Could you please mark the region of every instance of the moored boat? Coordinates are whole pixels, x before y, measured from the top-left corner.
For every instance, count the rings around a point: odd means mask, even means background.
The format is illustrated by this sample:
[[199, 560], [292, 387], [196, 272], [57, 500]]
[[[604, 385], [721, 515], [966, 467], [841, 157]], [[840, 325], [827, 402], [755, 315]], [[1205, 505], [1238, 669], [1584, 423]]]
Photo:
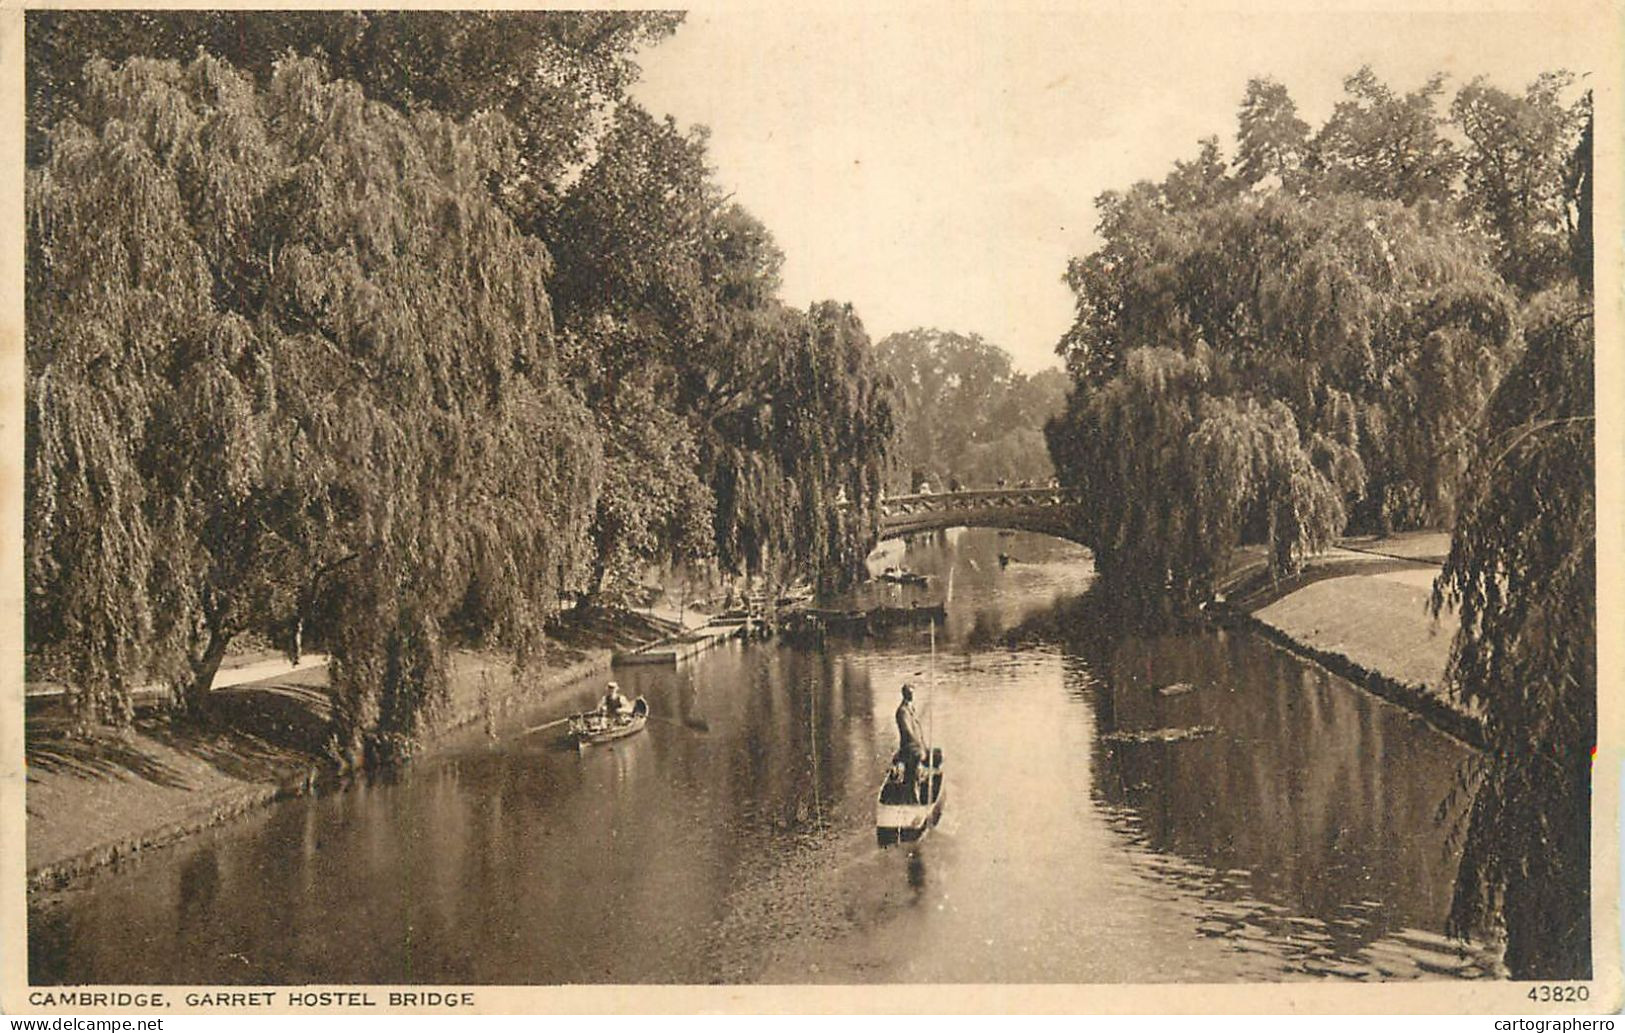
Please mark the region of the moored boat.
[[881, 581], [902, 585], [927, 585], [930, 580], [930, 576], [896, 567], [887, 567], [879, 577]]
[[649, 707], [644, 697], [639, 696], [632, 704], [625, 714], [611, 716], [600, 710], [579, 713], [569, 719], [569, 735], [579, 747], [607, 742], [635, 734], [643, 729], [648, 721]]
[[881, 606], [869, 609], [836, 610], [806, 607], [790, 611], [781, 619], [780, 630], [792, 638], [818, 639], [828, 634], [862, 637], [906, 626], [932, 625], [946, 621], [946, 609], [942, 603], [931, 605], [913, 605], [906, 607]]
[[881, 845], [919, 840], [941, 819], [945, 790], [943, 752], [939, 747], [931, 751], [931, 762], [923, 768], [924, 776], [918, 784], [918, 793], [903, 779], [901, 755], [894, 757], [892, 765], [880, 787], [876, 808], [876, 837]]
[[865, 615], [870, 626], [878, 631], [901, 626], [931, 625], [944, 622], [946, 618], [946, 609], [944, 604], [938, 603], [933, 605], [912, 605], [904, 607], [881, 606], [867, 611]]

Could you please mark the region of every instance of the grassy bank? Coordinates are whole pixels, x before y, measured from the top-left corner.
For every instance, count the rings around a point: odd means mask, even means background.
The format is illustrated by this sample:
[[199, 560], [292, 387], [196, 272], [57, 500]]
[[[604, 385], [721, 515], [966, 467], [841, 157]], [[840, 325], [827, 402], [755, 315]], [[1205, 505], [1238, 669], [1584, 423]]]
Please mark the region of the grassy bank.
[[1448, 536], [1438, 531], [1371, 539], [1351, 539], [1315, 558], [1299, 576], [1273, 584], [1263, 572], [1261, 557], [1241, 556], [1226, 582], [1226, 619], [1252, 628], [1274, 642], [1426, 718], [1443, 731], [1475, 746], [1483, 744], [1479, 721], [1446, 692], [1445, 675], [1456, 624], [1448, 612], [1435, 619], [1426, 610], [1432, 586], [1448, 548]]
[[[62, 706], [32, 706], [25, 722], [27, 838], [26, 862], [30, 887], [59, 885], [84, 872], [176, 840], [277, 799], [303, 792], [337, 772], [326, 751], [331, 704], [324, 665], [286, 665], [286, 673], [214, 691], [202, 720], [173, 721], [157, 710], [143, 710], [130, 730], [76, 738]], [[465, 651], [453, 655], [449, 703], [436, 724], [436, 737], [508, 709], [531, 706], [609, 667], [611, 651], [665, 637], [676, 625], [634, 613], [599, 613], [577, 616], [553, 635], [544, 662], [517, 674], [508, 656]]]

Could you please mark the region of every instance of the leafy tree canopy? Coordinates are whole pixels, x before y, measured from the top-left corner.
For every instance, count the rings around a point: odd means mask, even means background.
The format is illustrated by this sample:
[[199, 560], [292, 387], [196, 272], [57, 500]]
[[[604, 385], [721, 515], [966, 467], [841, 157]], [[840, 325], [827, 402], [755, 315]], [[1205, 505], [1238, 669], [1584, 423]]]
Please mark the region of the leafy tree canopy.
[[1400, 95], [1381, 82], [1367, 65], [1344, 80], [1346, 99], [1337, 104], [1330, 119], [1313, 138], [1310, 150], [1311, 167], [1325, 177], [1329, 191], [1355, 193], [1367, 197], [1413, 204], [1423, 201], [1445, 201], [1451, 196], [1462, 158], [1445, 134], [1436, 104], [1444, 89], [1445, 76], [1432, 75], [1421, 87]]
[[974, 334], [917, 329], [888, 336], [877, 347], [878, 363], [896, 387], [897, 429], [892, 462], [892, 491], [911, 491], [916, 480], [927, 481], [939, 491], [958, 483], [966, 487], [992, 487], [997, 482], [1046, 481], [1053, 472], [1042, 447], [1037, 448], [1044, 422], [1062, 408], [1067, 381], [1059, 371], [1045, 371], [1030, 377], [1014, 371], [1009, 354]]
[[1574, 80], [1568, 73], [1549, 73], [1539, 77], [1518, 97], [1477, 79], [1460, 89], [1451, 107], [1451, 119], [1466, 137], [1464, 207], [1493, 240], [1498, 266], [1508, 282], [1526, 294], [1562, 283], [1569, 277], [1568, 262], [1578, 227], [1572, 157], [1590, 105], [1589, 93], [1570, 104], [1564, 99]]
[[842, 578], [873, 531], [880, 467], [891, 431], [889, 397], [856, 314], [833, 302], [799, 313], [777, 300], [780, 255], [767, 230], [710, 183], [704, 135], [652, 117], [626, 98], [636, 48], [670, 33], [680, 17], [651, 12], [37, 12], [29, 15], [29, 628], [34, 666], [79, 688], [87, 719], [127, 717], [130, 682], [160, 676], [201, 699], [229, 642], [248, 629], [323, 643], [333, 654], [341, 749], [409, 750], [443, 694], [446, 645], [453, 638], [533, 652], [542, 622], [579, 595], [620, 599], [647, 566], [714, 556], [727, 571]]
[[[879, 497], [867, 471], [878, 469], [890, 436], [889, 396], [876, 372], [867, 336], [850, 308], [829, 302], [802, 313], [784, 306], [777, 296], [782, 255], [764, 225], [720, 194], [709, 178], [703, 132], [686, 132], [628, 102], [617, 110], [594, 163], [564, 197], [546, 229], [560, 267], [552, 285], [572, 377], [593, 405], [613, 414], [646, 412], [623, 423], [640, 440], [655, 425], [695, 469], [697, 485], [668, 463], [669, 483], [658, 490], [647, 480], [655, 471], [645, 465], [636, 476], [609, 476], [599, 503], [598, 541], [630, 540], [611, 529], [665, 528], [622, 557], [714, 558], [728, 572], [815, 576], [833, 584], [857, 568]], [[631, 578], [637, 563], [615, 565], [601, 554], [599, 589]], [[649, 451], [611, 444], [611, 461]], [[704, 542], [691, 532], [702, 516], [712, 533]], [[842, 496], [850, 503], [843, 517], [836, 509]]]
[[429, 108], [462, 120], [480, 112], [502, 112], [514, 127], [520, 144], [510, 166], [493, 171], [515, 187], [551, 189], [564, 174], [589, 161], [600, 122], [638, 75], [634, 52], [671, 34], [682, 21], [682, 13], [630, 11], [512, 12], [376, 11], [36, 11], [29, 14], [28, 118], [31, 162], [41, 158], [46, 128], [76, 112], [87, 61], [97, 56], [116, 63], [132, 56], [189, 60], [201, 51], [214, 55], [267, 84], [278, 61], [289, 52], [321, 60], [330, 78], [356, 82], [367, 97], [408, 111]]
[[232, 635], [283, 619], [310, 619], [333, 654], [346, 734], [389, 753], [412, 740], [443, 679], [442, 622], [477, 591], [481, 631], [524, 650], [541, 616], [558, 607], [559, 571], [582, 567], [601, 444], [585, 408], [563, 388], [551, 335], [546, 253], [494, 204], [486, 180], [513, 150], [511, 127], [493, 115], [460, 124], [427, 111], [408, 117], [297, 58], [280, 64], [266, 88], [206, 55], [186, 65], [135, 58], [119, 68], [92, 64], [80, 113], [52, 131], [48, 162], [29, 178], [29, 628], [40, 659], [101, 707], [144, 670], [204, 688]]
[[1296, 107], [1284, 85], [1272, 79], [1250, 79], [1238, 118], [1236, 172], [1241, 183], [1250, 187], [1272, 176], [1283, 186], [1293, 186], [1308, 154], [1309, 126], [1298, 116]]
[[[1461, 445], [1515, 345], [1513, 303], [1468, 238], [1427, 224], [1405, 206], [1346, 197], [1298, 200], [1282, 192], [1263, 198], [1246, 197], [1183, 212], [1145, 204], [1143, 190], [1106, 200], [1101, 251], [1073, 263], [1070, 275], [1079, 296], [1079, 317], [1062, 345], [1077, 388], [1069, 417], [1085, 424], [1056, 426], [1051, 435], [1086, 437], [1088, 403], [1120, 377], [1135, 350], [1151, 346], [1207, 356], [1208, 379], [1202, 393], [1280, 402], [1289, 409], [1305, 455], [1343, 498], [1339, 509], [1317, 511], [1337, 523], [1312, 537], [1339, 533], [1348, 518], [1401, 524], [1449, 515], [1463, 454]], [[1115, 448], [1143, 448], [1126, 426], [1117, 438], [1092, 444], [1106, 463]], [[1092, 483], [1073, 445], [1056, 466], [1081, 484]], [[1278, 572], [1289, 572], [1302, 545], [1277, 541]], [[1122, 482], [1116, 490], [1173, 491], [1173, 486], [1145, 480]], [[1244, 538], [1264, 538], [1269, 520], [1258, 514]], [[1092, 508], [1111, 507], [1116, 494], [1091, 491]]]

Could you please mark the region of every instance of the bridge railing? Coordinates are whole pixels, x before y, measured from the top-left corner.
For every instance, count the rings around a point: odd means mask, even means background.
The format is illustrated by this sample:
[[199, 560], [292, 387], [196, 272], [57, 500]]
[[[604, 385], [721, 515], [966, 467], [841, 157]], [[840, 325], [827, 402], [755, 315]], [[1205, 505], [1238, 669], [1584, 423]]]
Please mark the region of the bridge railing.
[[883, 517], [971, 509], [1002, 508], [1026, 508], [1042, 506], [1077, 505], [1080, 501], [1077, 493], [1064, 488], [1035, 488], [982, 490], [889, 496], [880, 501], [880, 510]]

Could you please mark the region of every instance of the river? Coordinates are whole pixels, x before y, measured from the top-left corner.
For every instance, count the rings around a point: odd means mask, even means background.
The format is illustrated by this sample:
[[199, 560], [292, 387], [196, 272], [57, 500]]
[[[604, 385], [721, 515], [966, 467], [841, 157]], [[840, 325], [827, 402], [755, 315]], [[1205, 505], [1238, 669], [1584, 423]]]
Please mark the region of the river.
[[[1497, 972], [1490, 951], [1462, 948], [1442, 936], [1455, 865], [1446, 798], [1467, 749], [1403, 711], [1247, 635], [1208, 630], [1144, 636], [1090, 620], [1088, 553], [1043, 536], [960, 530], [909, 545], [904, 563], [934, 577], [927, 588], [865, 587], [864, 595], [949, 603], [934, 655], [923, 631], [811, 649], [780, 643], [732, 644], [678, 667], [622, 669], [622, 690], [647, 696], [657, 717], [642, 735], [579, 754], [525, 728], [583, 705], [597, 687], [505, 719], [494, 742], [478, 729], [405, 769], [278, 805], [29, 901], [29, 979], [36, 984], [939, 982], [1189, 982], [1476, 977]], [[892, 714], [903, 681], [917, 685], [926, 728], [948, 757], [948, 787], [942, 824], [915, 846], [877, 847], [873, 829], [873, 792], [896, 742]]]

